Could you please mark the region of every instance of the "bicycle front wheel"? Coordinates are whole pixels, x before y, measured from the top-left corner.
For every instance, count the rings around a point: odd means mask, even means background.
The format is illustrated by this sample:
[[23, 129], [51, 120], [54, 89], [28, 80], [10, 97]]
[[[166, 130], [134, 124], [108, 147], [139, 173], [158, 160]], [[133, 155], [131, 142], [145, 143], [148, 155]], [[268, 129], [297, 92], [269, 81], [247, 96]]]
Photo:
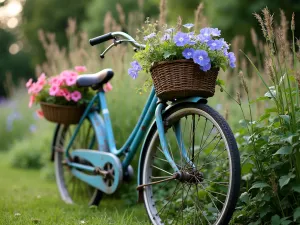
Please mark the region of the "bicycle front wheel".
[[[144, 187], [143, 196], [146, 209], [151, 222], [156, 225], [167, 224], [191, 224], [210, 225], [208, 224], [223, 225], [228, 224], [233, 213], [239, 195], [240, 181], [240, 157], [235, 139], [230, 128], [224, 119], [208, 105], [200, 104], [187, 103], [176, 106], [168, 111], [164, 114], [165, 133], [168, 144], [168, 149], [173, 160], [176, 164], [182, 175], [180, 179], [173, 176], [174, 172], [168, 161], [166, 159], [161, 148], [157, 129], [151, 133], [151, 141], [148, 142], [147, 151], [143, 159], [142, 178], [143, 184], [151, 184]], [[185, 149], [186, 155], [181, 149]]]
[[[56, 135], [55, 139], [55, 143], [54, 150], [55, 148], [54, 158], [56, 181], [61, 197], [66, 203], [72, 203], [92, 205], [98, 205], [102, 198], [103, 193], [97, 189], [80, 180], [73, 175], [70, 167], [66, 164], [66, 160], [67, 160], [65, 151], [76, 129], [77, 125], [65, 125], [61, 124]], [[71, 146], [69, 153], [77, 149], [85, 149], [94, 150], [98, 151], [99, 149], [97, 138], [93, 125], [88, 118], [86, 118], [80, 128]], [[86, 165], [91, 165], [83, 159], [79, 158], [74, 158], [73, 161], [79, 163]]]

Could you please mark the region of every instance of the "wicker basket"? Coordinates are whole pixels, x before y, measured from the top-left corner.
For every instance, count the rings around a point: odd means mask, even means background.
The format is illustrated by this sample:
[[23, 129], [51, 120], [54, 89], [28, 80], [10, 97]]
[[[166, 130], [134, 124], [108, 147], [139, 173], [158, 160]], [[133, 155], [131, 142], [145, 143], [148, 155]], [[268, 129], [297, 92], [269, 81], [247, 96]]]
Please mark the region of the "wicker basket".
[[79, 121], [81, 117], [84, 112], [85, 108], [84, 106], [68, 106], [52, 104], [41, 102], [40, 104], [45, 118], [49, 121], [62, 124], [77, 124]]
[[217, 77], [219, 69], [212, 69], [206, 72], [200, 70], [199, 64], [195, 64], [192, 60], [175, 60], [173, 61], [166, 61], [157, 63], [150, 69], [157, 97], [163, 100], [170, 100], [193, 96], [210, 97], [214, 95], [216, 82]]

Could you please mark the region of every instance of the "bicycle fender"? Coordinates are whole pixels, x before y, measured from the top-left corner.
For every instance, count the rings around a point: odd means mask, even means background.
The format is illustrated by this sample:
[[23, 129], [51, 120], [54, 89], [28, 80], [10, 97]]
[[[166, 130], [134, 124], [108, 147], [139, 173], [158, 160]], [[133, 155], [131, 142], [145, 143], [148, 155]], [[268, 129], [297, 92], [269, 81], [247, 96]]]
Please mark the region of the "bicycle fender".
[[98, 138], [98, 143], [99, 149], [97, 150], [108, 152], [108, 142], [105, 131], [105, 127], [103, 119], [99, 113], [95, 111], [88, 114], [88, 117], [93, 125], [96, 135]]
[[[138, 186], [142, 184], [142, 173], [141, 175], [142, 166], [144, 165], [144, 161], [145, 155], [147, 151], [146, 147], [148, 146], [151, 140], [150, 137], [152, 137], [152, 136], [156, 130], [156, 121], [154, 120], [149, 128], [143, 143], [140, 154], [138, 168], [137, 184]], [[191, 98], [187, 98], [180, 100], [175, 101], [167, 107], [163, 113], [163, 115], [169, 111], [172, 108], [180, 104], [187, 103], [198, 103], [205, 104], [207, 103], [207, 99], [202, 97], [189, 97]], [[143, 202], [143, 190], [139, 190], [138, 193], [138, 202], [141, 203]]]

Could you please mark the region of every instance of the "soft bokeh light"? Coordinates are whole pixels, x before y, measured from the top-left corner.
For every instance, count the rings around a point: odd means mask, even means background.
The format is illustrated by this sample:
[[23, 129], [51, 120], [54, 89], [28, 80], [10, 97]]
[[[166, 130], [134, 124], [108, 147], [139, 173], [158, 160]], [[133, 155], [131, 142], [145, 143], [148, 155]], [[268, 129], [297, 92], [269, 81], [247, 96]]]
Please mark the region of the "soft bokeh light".
[[18, 21], [19, 22], [17, 18], [13, 17], [11, 18], [7, 21], [7, 26], [10, 28], [14, 28], [18, 25]]
[[13, 44], [9, 47], [9, 52], [13, 55], [18, 53], [20, 49], [19, 45], [15, 43]]
[[6, 0], [0, 0], [0, 3], [2, 3]]
[[14, 0], [12, 1], [11, 1], [6, 5], [2, 7], [1, 6], [0, 13], [0, 17], [13, 17], [19, 14], [22, 10], [22, 6], [20, 2]]

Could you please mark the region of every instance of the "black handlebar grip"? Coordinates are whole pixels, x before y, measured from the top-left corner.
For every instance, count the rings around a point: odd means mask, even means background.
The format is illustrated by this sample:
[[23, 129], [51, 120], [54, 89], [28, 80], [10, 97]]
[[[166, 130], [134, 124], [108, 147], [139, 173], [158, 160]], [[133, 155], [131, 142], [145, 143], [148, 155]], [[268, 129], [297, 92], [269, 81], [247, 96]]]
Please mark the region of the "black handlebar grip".
[[92, 46], [105, 42], [109, 40], [114, 39], [113, 35], [111, 34], [113, 33], [108, 33], [103, 35], [90, 39], [89, 41]]

